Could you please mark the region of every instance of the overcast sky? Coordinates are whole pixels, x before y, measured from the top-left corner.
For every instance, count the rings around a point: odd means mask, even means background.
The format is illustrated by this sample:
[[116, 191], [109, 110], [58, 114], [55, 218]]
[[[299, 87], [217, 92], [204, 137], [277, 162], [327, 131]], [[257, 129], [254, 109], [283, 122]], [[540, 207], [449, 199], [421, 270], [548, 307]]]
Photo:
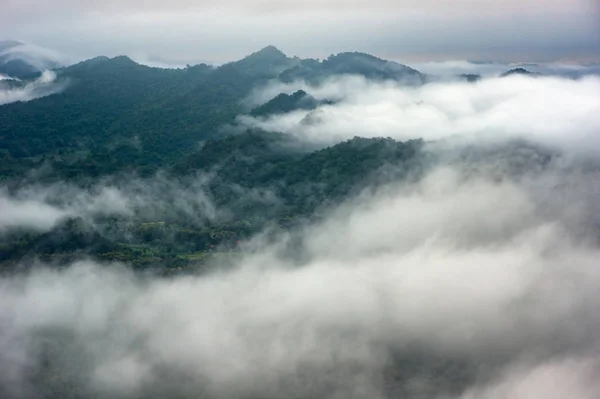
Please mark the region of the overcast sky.
[[567, 60], [598, 60], [600, 56], [600, 0], [287, 0], [31, 0], [0, 0], [0, 38], [19, 40], [51, 48], [74, 58], [85, 58], [101, 54], [109, 56], [123, 54], [156, 60], [165, 59], [180, 62], [197, 61], [222, 62], [235, 59], [270, 44], [275, 45], [290, 55], [324, 57], [332, 53], [353, 50], [365, 51], [384, 57], [409, 61], [461, 59], [528, 61]]

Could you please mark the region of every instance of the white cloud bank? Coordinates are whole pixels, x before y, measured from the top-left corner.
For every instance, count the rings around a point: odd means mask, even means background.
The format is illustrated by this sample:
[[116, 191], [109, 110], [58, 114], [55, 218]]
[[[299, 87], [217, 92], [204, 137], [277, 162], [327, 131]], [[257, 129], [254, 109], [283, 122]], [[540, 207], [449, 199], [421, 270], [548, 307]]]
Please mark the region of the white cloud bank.
[[218, 212], [206, 193], [205, 186], [207, 180], [206, 176], [188, 180], [184, 183], [171, 182], [161, 175], [146, 179], [134, 178], [116, 181], [100, 181], [86, 189], [63, 183], [48, 185], [29, 185], [17, 190], [10, 190], [0, 185], [0, 207], [3, 211], [0, 215], [0, 234], [20, 227], [42, 231], [50, 229], [66, 218], [80, 217], [92, 225], [94, 218], [100, 216], [119, 216], [127, 218], [136, 217], [142, 220], [147, 219], [151, 221], [168, 219], [175, 216], [184, 217], [189, 221], [201, 221], [215, 218]]
[[258, 119], [243, 117], [239, 121], [248, 126], [288, 133], [303, 139], [324, 144], [330, 144], [357, 136], [366, 137], [390, 137], [400, 140], [419, 138], [434, 140], [458, 137], [472, 141], [523, 138], [542, 144], [568, 149], [598, 153], [600, 140], [600, 77], [589, 77], [576, 80], [545, 77], [532, 78], [523, 76], [513, 76], [504, 78], [489, 78], [476, 83], [432, 83], [417, 88], [403, 87], [392, 82], [376, 83], [357, 77], [333, 78], [320, 87], [311, 87], [301, 83], [289, 85], [275, 84], [255, 94], [254, 102], [264, 102], [281, 92], [291, 92], [301, 88], [318, 99], [330, 99], [338, 102], [334, 105], [324, 105], [313, 111], [300, 111]]
[[522, 367], [512, 371], [503, 379], [491, 386], [471, 390], [462, 396], [461, 399], [500, 399], [507, 398], [530, 399], [544, 398], [551, 399], [573, 398], [582, 399], [593, 399], [600, 396], [600, 383], [597, 378], [600, 368], [598, 361], [592, 357], [588, 358], [583, 357], [579, 359], [568, 359], [539, 365], [530, 369]]
[[[468, 177], [454, 169], [441, 167], [416, 184], [393, 184], [376, 195], [358, 197], [332, 212], [327, 220], [303, 231], [305, 260], [301, 265], [268, 247], [242, 258], [234, 271], [169, 279], [143, 279], [118, 268], [85, 261], [62, 271], [38, 270], [26, 276], [1, 277], [0, 325], [4, 326], [0, 347], [0, 387], [4, 397], [35, 397], [59, 385], [100, 397], [253, 397], [380, 398], [408, 396], [428, 398], [503, 398], [510, 394], [526, 399], [542, 396], [550, 380], [564, 382], [555, 392], [567, 397], [592, 398], [598, 391], [597, 381], [582, 372], [591, 368], [587, 354], [599, 344], [600, 319], [595, 311], [600, 280], [597, 264], [600, 249], [592, 242], [598, 231], [585, 229], [597, 222], [588, 210], [600, 197], [577, 196], [579, 203], [573, 204], [568, 196], [557, 195], [555, 184], [577, 181], [576, 189], [584, 189], [596, 174], [548, 169], [542, 179], [494, 180], [483, 175]], [[574, 207], [585, 217], [572, 225]], [[547, 213], [549, 197], [557, 212]]]
[[447, 61], [409, 62], [410, 66], [434, 78], [456, 78], [457, 75], [464, 74], [477, 74], [481, 76], [488, 77], [498, 76], [512, 69], [519, 68], [523, 68], [531, 72], [549, 75], [554, 75], [566, 77], [580, 77], [588, 75], [600, 75], [600, 67], [597, 63], [588, 65], [582, 64], [563, 62], [533, 63], [512, 63], [456, 60], [445, 60]]

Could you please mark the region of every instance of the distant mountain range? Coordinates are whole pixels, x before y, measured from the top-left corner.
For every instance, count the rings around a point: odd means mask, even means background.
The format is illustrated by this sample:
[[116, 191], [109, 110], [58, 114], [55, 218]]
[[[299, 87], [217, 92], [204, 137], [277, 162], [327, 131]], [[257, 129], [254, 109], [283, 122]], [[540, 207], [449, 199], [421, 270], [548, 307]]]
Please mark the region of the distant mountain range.
[[539, 76], [542, 74], [538, 73], [532, 72], [521, 67], [518, 68], [515, 68], [508, 71], [502, 74], [501, 76], [504, 77], [515, 75], [537, 76]]
[[[0, 89], [8, 92], [25, 91], [43, 82], [46, 75], [53, 75], [45, 85], [58, 85], [63, 89], [36, 99], [27, 98], [0, 106], [0, 186], [14, 191], [33, 183], [41, 186], [58, 182], [88, 188], [98, 181], [121, 181], [125, 187], [132, 178], [150, 180], [162, 175], [168, 181], [192, 184], [199, 175], [208, 176], [206, 191], [218, 209], [228, 209], [229, 215], [217, 221], [201, 221], [196, 224], [183, 214], [175, 213], [169, 217], [137, 215], [132, 223], [110, 217], [97, 221], [104, 231], [111, 231], [110, 237], [88, 230], [82, 218], [67, 218], [47, 232], [18, 232], [0, 245], [0, 270], [29, 255], [66, 263], [83, 251], [108, 261], [126, 261], [141, 269], [152, 266], [179, 268], [198, 263], [194, 256], [216, 248], [237, 248], [238, 243], [272, 225], [284, 231], [319, 216], [320, 208], [336, 204], [369, 184], [385, 183], [389, 179], [414, 178], [437, 161], [421, 140], [402, 142], [381, 138], [368, 139], [359, 137], [327, 147], [298, 142], [288, 135], [252, 129], [238, 122], [240, 117], [267, 118], [272, 115], [312, 109], [335, 100], [321, 95], [314, 97], [309, 92], [324, 80], [346, 74], [362, 76], [371, 80], [391, 80], [400, 85], [422, 85], [430, 81], [428, 76], [407, 66], [358, 52], [333, 55], [322, 61], [289, 57], [272, 45], [239, 60], [217, 67], [203, 64], [177, 69], [161, 69], [138, 64], [128, 57], [98, 57], [40, 75], [40, 64], [22, 62], [21, 80], [3, 80]], [[496, 154], [469, 148], [457, 155], [457, 159], [473, 158], [474, 164], [507, 162], [506, 169], [518, 174], [524, 169], [534, 169], [554, 156], [542, 148], [535, 148], [523, 155], [524, 144], [518, 143]], [[244, 101], [267, 83], [277, 82], [288, 90], [294, 80], [305, 80], [305, 89], [271, 94], [271, 98], [249, 105]], [[22, 44], [4, 41], [2, 54], [19, 54]], [[483, 78], [473, 74], [456, 77], [474, 83]], [[263, 198], [262, 192], [275, 194], [276, 202]], [[525, 69], [517, 69], [506, 74], [529, 74]]]
[[365, 53], [355, 52], [346, 52], [332, 55], [325, 60], [290, 58], [274, 46], [268, 46], [250, 55], [239, 61], [227, 64], [249, 75], [257, 77], [276, 77], [283, 82], [289, 83], [298, 80], [304, 80], [309, 83], [317, 84], [332, 76], [346, 74], [363, 76], [370, 79], [393, 80], [401, 81], [408, 84], [421, 84], [425, 82], [425, 76], [418, 71], [405, 65], [381, 59]]
[[[404, 85], [421, 85], [430, 81], [430, 77], [405, 65], [357, 52], [339, 53], [321, 61], [288, 56], [271, 45], [240, 60], [217, 67], [203, 64], [177, 69], [161, 69], [138, 64], [126, 56], [93, 58], [67, 67], [61, 67], [41, 49], [12, 41], [0, 42], [0, 74], [15, 76], [23, 81], [3, 80], [0, 90], [28, 90], [30, 81], [38, 78], [44, 69], [53, 69], [57, 79], [48, 84], [60, 85], [60, 89], [54, 91], [44, 85], [44, 97], [25, 102], [39, 96], [21, 96], [14, 102], [0, 106], [0, 179], [22, 176], [33, 168], [49, 165], [64, 176], [101, 176], [125, 170], [133, 170], [141, 174], [150, 174], [190, 154], [204, 141], [223, 137], [223, 126], [235, 126], [240, 115], [249, 114], [260, 117], [302, 109], [311, 111], [326, 100], [312, 98], [310, 90], [291, 93], [279, 93], [252, 108], [243, 102], [257, 88], [276, 80], [283, 84], [298, 80], [314, 86], [329, 78], [342, 75], [359, 75], [371, 80], [392, 80]], [[471, 83], [482, 78], [475, 73], [456, 77]], [[505, 74], [528, 74], [525, 69], [516, 69]]]
[[[57, 83], [67, 85], [61, 93], [28, 102], [18, 102], [0, 106], [0, 175], [18, 175], [32, 167], [31, 162], [48, 162], [89, 175], [101, 175], [128, 168], [149, 173], [192, 151], [199, 142], [219, 136], [222, 125], [235, 124], [236, 116], [249, 112], [241, 102], [256, 88], [277, 79], [284, 82], [299, 79], [314, 83], [341, 74], [360, 75], [370, 79], [394, 80], [407, 84], [423, 84], [425, 76], [412, 68], [361, 53], [340, 53], [322, 61], [301, 59], [289, 57], [273, 46], [269, 46], [238, 61], [215, 67], [203, 64], [180, 69], [161, 69], [141, 65], [125, 56], [112, 58], [98, 57], [66, 67], [56, 68]], [[314, 108], [317, 104], [308, 93], [298, 92], [290, 96], [282, 94], [253, 111], [255, 115]], [[19, 75], [34, 78], [39, 71], [32, 63], [30, 69], [23, 68]], [[21, 47], [16, 41], [4, 45], [6, 54]], [[81, 153], [87, 153], [84, 162]]]

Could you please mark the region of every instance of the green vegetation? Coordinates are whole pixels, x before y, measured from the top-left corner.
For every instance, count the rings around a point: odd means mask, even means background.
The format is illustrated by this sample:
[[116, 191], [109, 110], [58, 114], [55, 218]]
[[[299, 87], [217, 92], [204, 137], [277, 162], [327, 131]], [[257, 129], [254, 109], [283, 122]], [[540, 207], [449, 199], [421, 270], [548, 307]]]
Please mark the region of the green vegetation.
[[404, 65], [378, 58], [368, 54], [357, 52], [346, 52], [334, 55], [321, 62], [309, 59], [300, 61], [296, 66], [285, 71], [280, 75], [280, 79], [285, 82], [290, 82], [301, 79], [311, 83], [317, 84], [332, 76], [345, 74], [363, 76], [366, 78], [374, 80], [395, 80], [411, 84], [420, 84], [425, 82], [425, 76], [416, 70]]
[[272, 114], [276, 114], [285, 113], [300, 109], [309, 110], [315, 109], [319, 105], [317, 100], [316, 100], [301, 89], [290, 95], [282, 93], [266, 103], [252, 110], [251, 115], [256, 117], [261, 116], [266, 116]]
[[[56, 70], [59, 80], [68, 85], [61, 93], [28, 102], [18, 102], [0, 106], [0, 178], [9, 179], [26, 175], [31, 169], [52, 167], [55, 176], [66, 179], [105, 176], [130, 169], [147, 176], [164, 167], [173, 164], [195, 150], [200, 142], [222, 136], [222, 127], [235, 121], [236, 116], [246, 111], [241, 102], [255, 88], [273, 79], [306, 79], [315, 83], [323, 78], [343, 73], [359, 74], [369, 78], [394, 79], [416, 78], [422, 82], [421, 75], [411, 68], [359, 53], [341, 53], [322, 62], [288, 57], [274, 47], [270, 46], [241, 60], [215, 68], [204, 64], [176, 70], [153, 68], [141, 65], [124, 56], [113, 58], [99, 57], [68, 67]], [[254, 112], [261, 115], [274, 112], [286, 112], [298, 108], [310, 109], [316, 105], [314, 100], [301, 91], [291, 96], [282, 95]], [[297, 67], [305, 71], [297, 74]]]
[[[18, 102], [0, 106], [0, 180], [5, 187], [16, 188], [36, 184], [68, 183], [85, 190], [105, 178], [124, 183], [133, 176], [151, 181], [159, 170], [170, 180], [186, 186], [202, 175], [208, 179], [205, 190], [207, 198], [216, 209], [227, 210], [216, 218], [155, 215], [151, 218], [135, 215], [87, 220], [75, 216], [64, 219], [49, 231], [14, 230], [4, 234], [0, 250], [0, 261], [4, 267], [12, 267], [18, 260], [39, 258], [59, 264], [83, 256], [92, 256], [109, 261], [126, 262], [139, 269], [164, 267], [176, 269], [241, 251], [241, 244], [268, 227], [275, 235], [319, 216], [321, 211], [360, 190], [367, 180], [375, 183], [390, 176], [384, 169], [392, 164], [396, 174], [404, 175], [416, 165], [422, 142], [417, 141], [402, 143], [389, 139], [355, 139], [324, 149], [308, 148], [281, 134], [252, 131], [227, 134], [222, 127], [234, 124], [237, 116], [247, 112], [242, 101], [255, 88], [273, 79], [304, 78], [311, 82], [340, 73], [353, 73], [376, 79], [399, 79], [422, 76], [415, 70], [361, 53], [342, 53], [321, 62], [288, 57], [274, 47], [270, 46], [243, 59], [217, 68], [201, 65], [173, 70], [153, 68], [137, 64], [127, 57], [98, 57], [56, 71], [58, 80], [67, 86], [63, 92], [27, 102]], [[250, 112], [254, 117], [313, 108], [320, 103], [303, 90], [290, 95], [282, 94]]]
[[293, 227], [320, 216], [323, 211], [371, 184], [376, 184], [391, 178], [407, 177], [409, 171], [417, 174], [424, 159], [421, 153], [422, 142], [418, 140], [403, 143], [388, 139], [368, 139], [356, 138], [325, 149], [308, 152], [294, 147], [295, 143], [284, 135], [252, 131], [207, 142], [203, 148], [190, 155], [167, 172], [169, 179], [182, 182], [184, 186], [195, 179], [198, 174], [211, 176], [206, 185], [206, 194], [215, 207], [227, 211], [216, 219], [204, 219], [190, 220], [184, 216], [151, 221], [133, 216], [99, 218], [91, 222], [78, 218], [67, 219], [47, 232], [38, 233], [30, 231], [14, 232], [6, 236], [0, 248], [0, 260], [9, 268], [17, 259], [40, 257], [59, 263], [72, 260], [74, 256], [94, 256], [104, 260], [126, 262], [138, 269], [159, 268], [180, 268], [222, 259], [221, 253], [234, 253], [243, 251], [244, 243], [256, 234], [269, 228], [275, 236]]

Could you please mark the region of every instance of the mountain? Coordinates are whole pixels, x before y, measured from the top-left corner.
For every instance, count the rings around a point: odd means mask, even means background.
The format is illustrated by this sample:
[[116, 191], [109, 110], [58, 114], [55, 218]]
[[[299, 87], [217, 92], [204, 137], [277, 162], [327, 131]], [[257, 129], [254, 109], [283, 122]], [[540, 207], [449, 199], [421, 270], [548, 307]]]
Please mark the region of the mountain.
[[[422, 140], [403, 142], [380, 138], [372, 139], [356, 138], [322, 149], [311, 151], [302, 149], [286, 135], [259, 131], [250, 131], [208, 141], [205, 145], [165, 170], [167, 181], [179, 182], [186, 187], [192, 186], [198, 175], [210, 176], [203, 187], [203, 192], [218, 209], [227, 209], [227, 213], [214, 220], [198, 220], [176, 213], [177, 207], [168, 215], [127, 215], [125, 219], [100, 217], [94, 220], [95, 228], [91, 231], [85, 221], [78, 217], [66, 217], [45, 233], [27, 230], [3, 237], [0, 247], [0, 269], [9, 267], [13, 262], [33, 254], [42, 258], [63, 262], [71, 261], [79, 252], [108, 260], [128, 261], [136, 268], [159, 266], [163, 268], [187, 265], [186, 256], [213, 246], [221, 248], [234, 248], [237, 241], [246, 239], [270, 226], [285, 230], [313, 217], [319, 217], [320, 211], [365, 188], [366, 183], [377, 184], [390, 175], [381, 171], [395, 168], [402, 176], [426, 159], [421, 150]], [[241, 192], [252, 193], [269, 192], [267, 197], [256, 195], [240, 195]], [[84, 180], [76, 183], [85, 188], [88, 183]], [[127, 179], [122, 179], [120, 184], [127, 185]], [[77, 176], [73, 176], [70, 181], [77, 182]]]
[[381, 59], [368, 54], [357, 52], [348, 52], [330, 56], [321, 62], [311, 59], [303, 60], [296, 66], [282, 72], [279, 78], [284, 82], [292, 82], [296, 80], [305, 80], [315, 85], [332, 76], [348, 74], [362, 76], [369, 79], [384, 80], [394, 80], [409, 84], [421, 84], [425, 82], [425, 76], [418, 71], [405, 65], [394, 62]]
[[[27, 164], [33, 158], [42, 156], [47, 161], [71, 166], [80, 173], [94, 176], [126, 168], [152, 170], [177, 157], [180, 152], [193, 147], [196, 142], [211, 136], [219, 126], [232, 120], [242, 110], [238, 103], [251, 87], [251, 83], [224, 68], [218, 71], [206, 65], [180, 70], [157, 69], [140, 65], [125, 57], [97, 58], [57, 70], [58, 81], [68, 84], [62, 93], [25, 103], [13, 103], [0, 107], [0, 146], [6, 153], [0, 161], [4, 173], [14, 174], [21, 164]], [[80, 154], [87, 154], [84, 160]]]
[[519, 67], [520, 68], [515, 68], [508, 71], [502, 74], [501, 77], [505, 77], [515, 75], [535, 76], [539, 76], [540, 74], [539, 73], [535, 73]]
[[60, 65], [55, 55], [48, 50], [37, 46], [30, 45], [16, 41], [8, 40], [6, 41], [0, 41], [0, 75], [6, 75], [13, 78], [24, 79], [36, 74], [45, 70], [58, 68]]
[[282, 51], [273, 46], [267, 46], [259, 51], [251, 54], [241, 60], [227, 64], [227, 66], [233, 68], [242, 74], [258, 78], [265, 78], [269, 79], [296, 65], [300, 61], [298, 60], [287, 57]]
[[283, 93], [278, 95], [264, 104], [252, 110], [250, 115], [257, 117], [258, 116], [265, 116], [273, 114], [278, 114], [290, 112], [296, 110], [311, 110], [316, 109], [320, 102], [302, 90], [299, 90], [290, 95]]
[[482, 78], [482, 76], [478, 74], [461, 74], [458, 76], [460, 80], [462, 80], [473, 83], [481, 80]]
[[[238, 244], [269, 227], [274, 234], [281, 234], [308, 221], [322, 218], [331, 207], [364, 190], [374, 190], [391, 181], [410, 181], [418, 179], [440, 163], [465, 168], [466, 174], [472, 168], [506, 176], [517, 176], [543, 167], [560, 155], [527, 143], [517, 141], [498, 146], [466, 146], [458, 150], [444, 144], [435, 150], [420, 139], [402, 142], [387, 138], [354, 138], [319, 150], [309, 150], [300, 146], [287, 135], [256, 130], [208, 140], [204, 145], [164, 170], [164, 179], [189, 189], [198, 184], [197, 176], [207, 176], [202, 186], [202, 193], [216, 208], [228, 211], [211, 219], [190, 217], [177, 206], [166, 213], [155, 212], [150, 203], [151, 213], [141, 210], [132, 215], [97, 217], [93, 220], [94, 229], [90, 230], [88, 221], [76, 216], [66, 217], [46, 232], [23, 230], [4, 235], [0, 248], [0, 271], [8, 269], [22, 259], [32, 256], [55, 262], [69, 262], [80, 256], [92, 256], [109, 261], [124, 261], [139, 269], [154, 268], [167, 272], [172, 268], [182, 267], [189, 270], [210, 260], [211, 247], [221, 251], [234, 250]], [[110, 179], [111, 187], [127, 187], [130, 183], [130, 176]], [[89, 188], [89, 181], [74, 175], [69, 180], [82, 189]], [[145, 188], [157, 183], [153, 177], [140, 182]]]
[[[378, 79], [394, 79], [411, 82], [420, 81], [422, 75], [413, 69], [361, 53], [342, 53], [320, 62], [289, 57], [272, 45], [239, 60], [216, 68], [203, 64], [181, 69], [161, 69], [141, 65], [124, 56], [111, 58], [98, 57], [70, 66], [56, 69], [57, 83], [66, 87], [60, 93], [26, 102], [13, 103], [0, 106], [0, 179], [9, 179], [21, 176], [33, 167], [50, 166], [49, 171], [60, 171], [65, 177], [82, 176], [100, 176], [126, 170], [149, 174], [186, 156], [202, 142], [223, 135], [223, 127], [235, 122], [236, 117], [246, 111], [242, 102], [255, 88], [282, 77], [297, 76], [298, 68], [308, 68], [302, 74], [308, 81], [317, 82], [326, 77], [350, 73]], [[254, 113], [288, 112], [294, 109], [315, 107], [315, 102], [306, 93], [298, 92], [291, 96], [281, 95], [258, 109]]]

